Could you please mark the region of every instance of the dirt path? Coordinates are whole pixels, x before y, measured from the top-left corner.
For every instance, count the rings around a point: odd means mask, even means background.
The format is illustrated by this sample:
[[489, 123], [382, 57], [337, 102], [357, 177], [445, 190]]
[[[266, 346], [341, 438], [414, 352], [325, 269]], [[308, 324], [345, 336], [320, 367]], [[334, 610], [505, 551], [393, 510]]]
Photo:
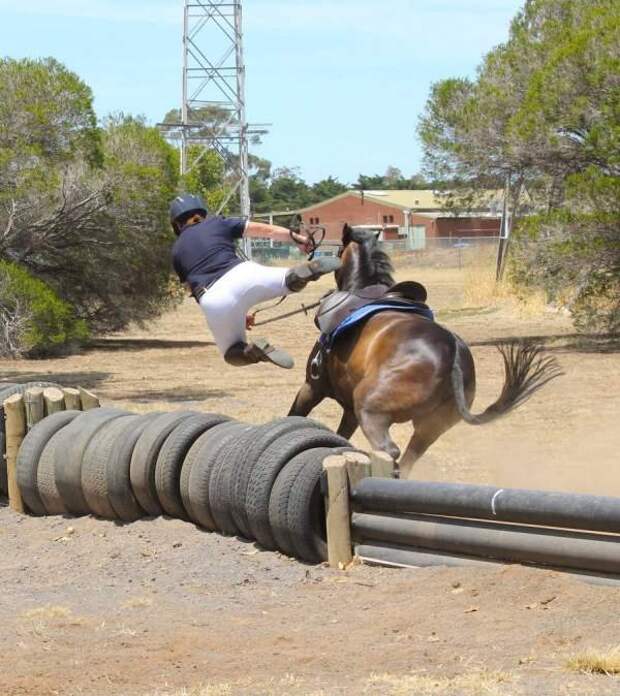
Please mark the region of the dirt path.
[[488, 570], [456, 569], [394, 570], [359, 566], [344, 574], [300, 564], [272, 553], [259, 552], [249, 544], [204, 533], [179, 521], [158, 519], [121, 527], [94, 519], [64, 520], [22, 519], [3, 511], [2, 539], [5, 556], [0, 628], [2, 651], [0, 677], [1, 693], [27, 696], [123, 694], [128, 696], [200, 694], [537, 694], [617, 694], [619, 684], [610, 677], [588, 677], [566, 671], [566, 659], [591, 647], [603, 648], [618, 642], [618, 588], [594, 587], [552, 572], [509, 567]]
[[[179, 521], [160, 519], [123, 526], [91, 519], [23, 518], [0, 507], [0, 545], [4, 556], [0, 602], [0, 694], [27, 696], [78, 695], [166, 696], [232, 694], [378, 694], [501, 695], [620, 694], [619, 678], [583, 675], [566, 668], [568, 658], [589, 649], [604, 650], [620, 644], [619, 588], [596, 587], [557, 573], [520, 568], [393, 570], [358, 566], [345, 574], [300, 564], [238, 540], [207, 534]], [[619, 449], [620, 363], [617, 347], [594, 340], [577, 341], [567, 320], [553, 313], [520, 316], [511, 308], [471, 310], [463, 298], [463, 278], [460, 273], [426, 269], [417, 276], [433, 289], [433, 306], [443, 312], [442, 320], [472, 344], [479, 378], [476, 408], [480, 410], [498, 395], [502, 378], [500, 360], [490, 342], [510, 336], [542, 336], [567, 373], [507, 419], [485, 429], [458, 425], [437, 442], [417, 468], [418, 478], [534, 486], [620, 495]], [[215, 411], [257, 422], [285, 413], [304, 374], [303, 358], [316, 336], [308, 319], [270, 326], [268, 336], [295, 354], [299, 364], [291, 373], [259, 366], [236, 371], [225, 368], [216, 355], [197, 309], [189, 302], [148, 328], [103, 340], [84, 354], [56, 360], [0, 363], [2, 378], [44, 378], [95, 389], [105, 401], [137, 410], [190, 408]], [[316, 413], [332, 427], [338, 423], [338, 408], [326, 402]], [[395, 429], [399, 445], [407, 444], [407, 428]], [[305, 297], [309, 301], [321, 291], [316, 287]]]

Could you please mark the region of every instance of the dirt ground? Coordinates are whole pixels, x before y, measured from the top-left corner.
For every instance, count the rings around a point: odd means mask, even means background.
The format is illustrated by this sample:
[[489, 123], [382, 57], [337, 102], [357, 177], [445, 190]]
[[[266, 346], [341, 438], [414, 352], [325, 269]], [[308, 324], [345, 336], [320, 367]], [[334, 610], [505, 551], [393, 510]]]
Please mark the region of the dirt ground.
[[[122, 526], [94, 519], [26, 518], [0, 507], [0, 546], [4, 556], [0, 602], [0, 694], [19, 696], [206, 696], [242, 694], [363, 694], [464, 696], [579, 695], [620, 694], [620, 676], [583, 674], [566, 666], [569, 659], [589, 651], [605, 652], [620, 645], [620, 587], [597, 587], [555, 572], [510, 566], [458, 569], [438, 568], [405, 570], [356, 566], [345, 573], [304, 565], [245, 542], [202, 532], [190, 524], [163, 518]], [[506, 300], [495, 304], [471, 294], [472, 272], [431, 268], [399, 270], [400, 279], [415, 276], [430, 288], [430, 301], [442, 321], [471, 344], [479, 377], [475, 410], [481, 410], [498, 396], [503, 376], [500, 358], [492, 345], [497, 339], [538, 335], [567, 373], [503, 421], [481, 428], [460, 424], [442, 437], [416, 467], [419, 479], [489, 483], [620, 495], [620, 363], [618, 342], [576, 337], [567, 318], [532, 302], [525, 310]], [[220, 412], [256, 423], [285, 414], [303, 378], [305, 358], [316, 336], [311, 321], [303, 316], [267, 327], [263, 333], [296, 356], [298, 366], [291, 372], [263, 366], [234, 370], [220, 361], [197, 307], [190, 301], [146, 328], [99, 340], [81, 355], [35, 362], [0, 362], [1, 379], [50, 379], [68, 386], [81, 385], [97, 392], [105, 402], [137, 411], [191, 409]], [[325, 402], [314, 414], [335, 428], [340, 417], [336, 405]], [[410, 433], [406, 426], [393, 429], [399, 446], [405, 447]], [[327, 282], [304, 293], [310, 303], [327, 287]], [[362, 434], [353, 441], [364, 446]]]

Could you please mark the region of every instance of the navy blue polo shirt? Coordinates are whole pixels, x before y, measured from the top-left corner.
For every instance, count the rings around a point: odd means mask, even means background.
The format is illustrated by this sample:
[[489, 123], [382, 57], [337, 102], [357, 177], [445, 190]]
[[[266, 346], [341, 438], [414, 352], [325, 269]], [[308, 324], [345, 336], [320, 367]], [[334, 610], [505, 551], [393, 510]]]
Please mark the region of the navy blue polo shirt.
[[172, 250], [173, 265], [182, 283], [190, 283], [192, 292], [201, 287], [206, 287], [220, 278], [229, 270], [242, 262], [236, 253], [235, 240], [242, 237], [246, 226], [246, 220], [241, 218], [227, 218], [219, 216], [209, 216], [202, 222], [184, 228], [174, 244]]

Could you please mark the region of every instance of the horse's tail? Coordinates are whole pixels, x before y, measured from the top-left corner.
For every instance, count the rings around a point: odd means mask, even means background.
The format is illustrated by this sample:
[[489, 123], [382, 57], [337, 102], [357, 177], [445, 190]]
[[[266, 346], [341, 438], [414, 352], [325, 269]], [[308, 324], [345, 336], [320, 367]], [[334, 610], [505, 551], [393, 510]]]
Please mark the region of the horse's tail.
[[501, 354], [504, 362], [505, 376], [503, 389], [498, 399], [480, 414], [476, 415], [470, 411], [465, 398], [464, 382], [459, 353], [459, 342], [455, 338], [455, 354], [451, 374], [452, 385], [457, 408], [463, 420], [472, 425], [481, 425], [491, 422], [508, 413], [523, 403], [538, 390], [551, 380], [563, 374], [555, 358], [542, 355], [542, 346], [527, 342], [496, 344], [497, 348]]

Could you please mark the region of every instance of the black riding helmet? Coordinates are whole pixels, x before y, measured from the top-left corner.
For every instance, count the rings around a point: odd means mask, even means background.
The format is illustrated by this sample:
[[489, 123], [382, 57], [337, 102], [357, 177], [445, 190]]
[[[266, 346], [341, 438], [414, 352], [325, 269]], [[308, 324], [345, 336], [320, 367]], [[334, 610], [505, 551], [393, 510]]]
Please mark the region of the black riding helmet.
[[183, 194], [178, 196], [171, 202], [169, 211], [170, 213], [170, 219], [173, 224], [178, 221], [181, 222], [183, 217], [188, 217], [194, 213], [201, 213], [206, 216], [208, 211], [207, 207], [200, 196], [189, 194]]

